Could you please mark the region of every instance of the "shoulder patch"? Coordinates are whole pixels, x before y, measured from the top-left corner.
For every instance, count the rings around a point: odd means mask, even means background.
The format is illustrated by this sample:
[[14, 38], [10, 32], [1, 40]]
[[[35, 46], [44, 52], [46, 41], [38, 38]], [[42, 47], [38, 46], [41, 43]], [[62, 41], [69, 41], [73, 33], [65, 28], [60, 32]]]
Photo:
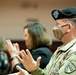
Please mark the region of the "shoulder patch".
[[66, 74], [70, 74], [74, 72], [75, 70], [76, 72], [76, 65], [72, 63], [69, 63], [65, 68], [64, 70]]

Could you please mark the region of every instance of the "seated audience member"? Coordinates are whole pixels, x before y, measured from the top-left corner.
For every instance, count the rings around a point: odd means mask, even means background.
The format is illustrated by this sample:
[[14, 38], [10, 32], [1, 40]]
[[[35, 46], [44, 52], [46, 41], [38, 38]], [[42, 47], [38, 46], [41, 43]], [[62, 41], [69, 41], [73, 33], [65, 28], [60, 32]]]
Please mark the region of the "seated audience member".
[[5, 51], [7, 51], [5, 43], [5, 38], [1, 37], [0, 38], [0, 75], [6, 75], [6, 74], [11, 72], [9, 72], [10, 70], [10, 64], [8, 60], [7, 52]]
[[[52, 41], [44, 26], [39, 23], [30, 23], [26, 25], [23, 30], [24, 32], [24, 39], [26, 47], [26, 48], [30, 50], [30, 54], [31, 53], [34, 60], [38, 60], [37, 59], [40, 55], [42, 58], [40, 64], [40, 68], [42, 68], [42, 69], [46, 67], [46, 66], [49, 62], [50, 59], [52, 55], [52, 52], [50, 51], [50, 47], [52, 43]], [[19, 51], [19, 45], [17, 43], [13, 44], [12, 43], [10, 40], [6, 40], [6, 45], [9, 53], [11, 57], [12, 71], [12, 73], [14, 73], [18, 71], [16, 68], [17, 65], [24, 69], [27, 69], [23, 67], [25, 66], [22, 65], [22, 62], [21, 64], [17, 58], [17, 54], [18, 56], [19, 54], [20, 49]]]
[[[26, 68], [31, 74], [32, 75], [76, 75], [76, 7], [68, 7], [70, 8], [66, 8], [62, 10], [57, 10], [57, 9], [52, 11], [52, 13], [51, 13], [53, 17], [56, 22], [56, 24], [54, 28], [53, 29], [53, 30], [55, 37], [63, 42], [63, 45], [57, 48], [57, 50], [56, 50], [51, 58], [50, 62], [49, 63], [46, 67], [47, 68], [43, 69], [39, 68], [39, 64], [40, 64], [41, 57], [37, 58], [36, 62], [32, 57], [28, 49], [27, 49], [25, 53], [23, 49], [20, 53], [20, 56], [23, 58], [18, 57], [20, 61]], [[19, 67], [16, 68], [19, 70], [19, 74], [18, 72], [17, 75], [29, 75], [29, 74], [26, 70], [22, 69]]]

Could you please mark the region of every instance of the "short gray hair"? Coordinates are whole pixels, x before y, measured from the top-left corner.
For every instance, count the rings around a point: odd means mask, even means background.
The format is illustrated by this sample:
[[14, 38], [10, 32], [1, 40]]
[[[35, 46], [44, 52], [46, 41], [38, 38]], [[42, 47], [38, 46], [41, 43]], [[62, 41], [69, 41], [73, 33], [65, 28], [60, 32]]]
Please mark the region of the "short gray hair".
[[67, 20], [71, 22], [76, 26], [76, 18], [71, 18]]

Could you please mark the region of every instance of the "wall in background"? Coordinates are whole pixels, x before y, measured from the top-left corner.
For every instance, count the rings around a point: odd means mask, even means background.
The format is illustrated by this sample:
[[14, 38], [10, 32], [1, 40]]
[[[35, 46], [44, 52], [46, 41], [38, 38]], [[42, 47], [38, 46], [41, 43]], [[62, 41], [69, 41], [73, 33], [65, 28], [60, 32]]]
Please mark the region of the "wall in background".
[[54, 40], [56, 40], [53, 35], [52, 30], [52, 28], [55, 24], [55, 22], [51, 16], [50, 13], [53, 9], [60, 9], [71, 6], [75, 6], [76, 8], [76, 0], [72, 1], [73, 0], [0, 0], [0, 36], [2, 36], [6, 38], [8, 38], [12, 40], [22, 40], [23, 38], [23, 28], [27, 23], [31, 21], [36, 22], [34, 21], [39, 22], [45, 26], [48, 32], [53, 39]]

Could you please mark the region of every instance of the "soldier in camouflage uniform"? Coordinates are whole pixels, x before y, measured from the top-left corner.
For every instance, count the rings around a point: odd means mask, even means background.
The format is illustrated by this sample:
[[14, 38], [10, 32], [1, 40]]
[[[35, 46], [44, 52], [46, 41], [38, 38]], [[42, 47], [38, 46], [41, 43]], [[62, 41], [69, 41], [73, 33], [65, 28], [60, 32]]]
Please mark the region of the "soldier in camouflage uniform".
[[[44, 70], [41, 70], [40, 68], [38, 69], [35, 72], [32, 73], [32, 75], [76, 75], [76, 39], [70, 42], [67, 45], [64, 46], [64, 45], [60, 47], [58, 47], [58, 49], [56, 51], [53, 55], [48, 65], [47, 66]], [[72, 47], [71, 46], [72, 46]], [[70, 47], [71, 47], [71, 48]]]
[[[34, 61], [29, 51], [27, 50], [26, 49], [26, 53], [23, 51], [20, 52], [20, 54], [22, 58], [23, 59], [19, 58], [19, 59], [21, 62], [31, 74], [32, 75], [76, 75], [76, 8], [73, 7], [69, 7], [69, 8], [64, 9], [60, 11], [61, 10], [53, 10], [51, 14], [52, 14], [52, 16], [56, 22], [56, 26], [54, 26], [53, 30], [55, 37], [63, 42], [63, 45], [57, 48], [57, 49], [51, 58], [50, 62], [49, 63], [45, 69], [42, 69], [38, 67], [40, 62], [40, 59], [42, 58], [38, 58], [37, 61]], [[22, 71], [22, 69], [18, 67], [17, 67], [20, 72], [25, 72], [24, 73], [24, 75], [28, 75], [26, 73], [28, 72], [24, 71], [26, 72]], [[18, 75], [20, 75], [19, 72]]]

